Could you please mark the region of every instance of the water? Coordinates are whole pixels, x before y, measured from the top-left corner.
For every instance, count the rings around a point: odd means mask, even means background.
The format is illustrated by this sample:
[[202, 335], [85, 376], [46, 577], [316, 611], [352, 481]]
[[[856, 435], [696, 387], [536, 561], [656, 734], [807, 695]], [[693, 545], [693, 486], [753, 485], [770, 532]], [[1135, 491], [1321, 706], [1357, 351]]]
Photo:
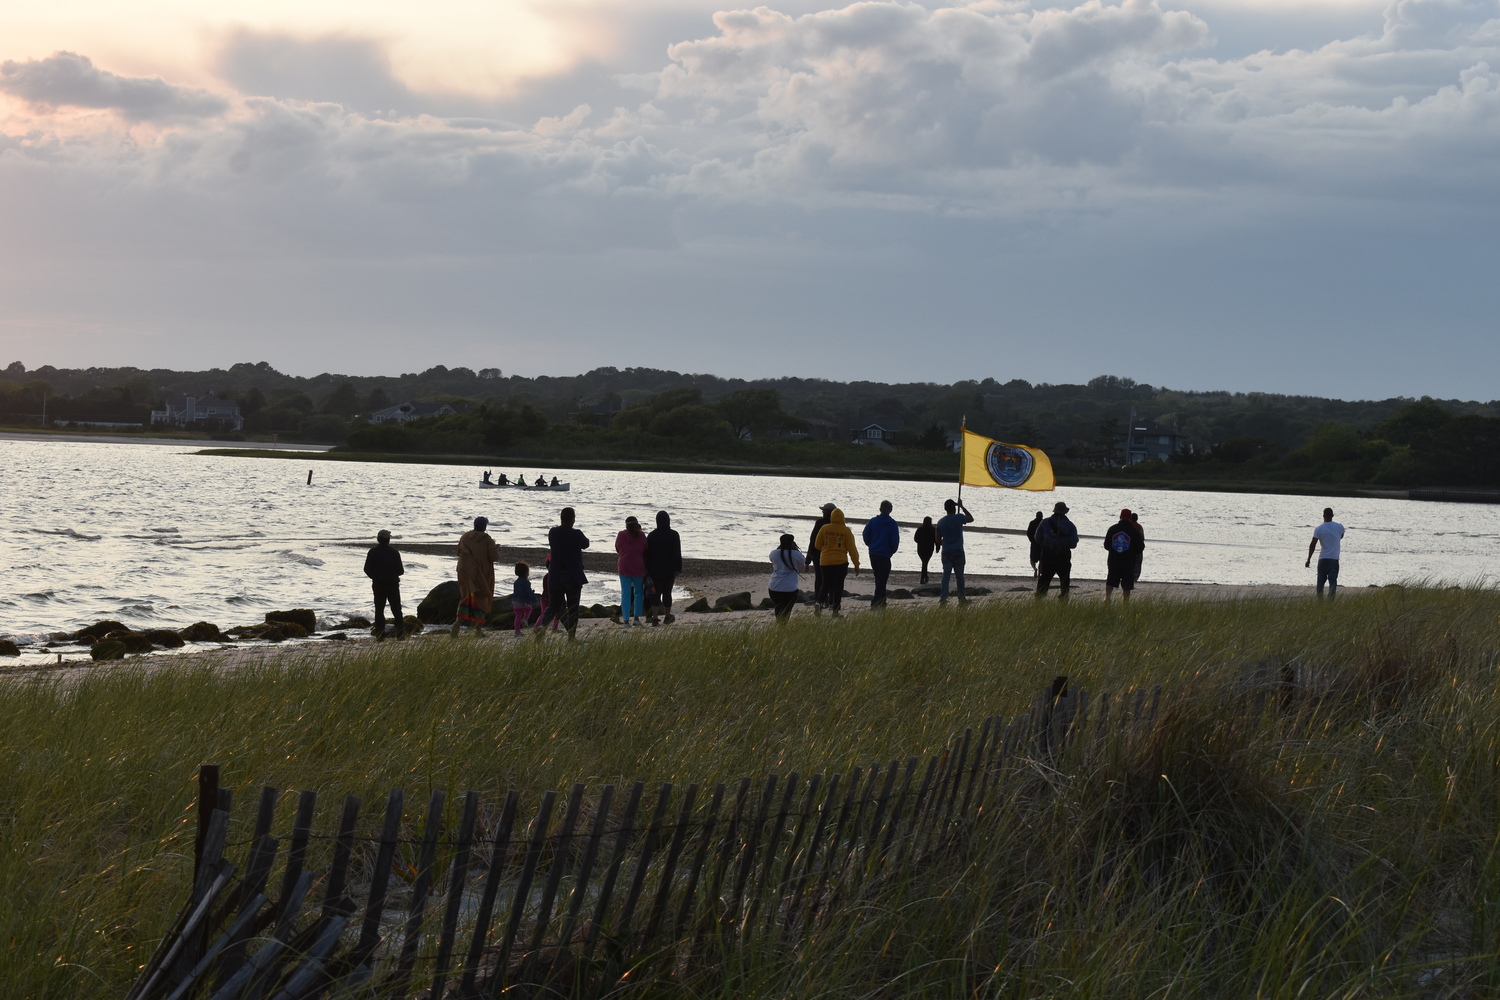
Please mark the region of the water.
[[[139, 627], [179, 626], [203, 619], [225, 626], [259, 622], [266, 610], [311, 606], [327, 619], [369, 612], [362, 548], [380, 528], [389, 528], [400, 542], [453, 542], [477, 515], [486, 515], [500, 545], [540, 546], [561, 505], [574, 505], [595, 549], [608, 550], [627, 513], [651, 527], [656, 509], [669, 510], [690, 557], [763, 560], [781, 532], [792, 531], [805, 546], [811, 523], [796, 519], [833, 500], [854, 517], [869, 516], [888, 498], [903, 522], [938, 515], [952, 485], [793, 477], [760, 477], [534, 469], [574, 484], [570, 494], [477, 489], [479, 469], [462, 466], [225, 458], [196, 455], [194, 446], [3, 440], [0, 455], [10, 473], [0, 514], [0, 633], [27, 638], [112, 617]], [[1099, 536], [1125, 505], [1139, 512], [1147, 540], [1143, 580], [1228, 584], [1313, 584], [1313, 570], [1303, 568], [1310, 533], [1326, 501], [1315, 497], [1071, 488], [1048, 495], [970, 488], [964, 495], [980, 526], [1023, 528], [1035, 512], [1063, 499], [1083, 534]], [[1340, 584], [1353, 587], [1417, 581], [1470, 583], [1490, 579], [1500, 538], [1500, 507], [1362, 498], [1329, 500], [1347, 527]], [[971, 534], [967, 542], [970, 571], [1029, 575], [1025, 538], [1017, 535]], [[404, 593], [412, 609], [430, 587], [455, 575], [449, 557], [408, 554]], [[1084, 539], [1073, 563], [1078, 577], [1103, 576], [1103, 541]], [[588, 602], [618, 598], [618, 581], [601, 572], [584, 592]], [[902, 551], [896, 568], [915, 568], [915, 554]], [[508, 568], [498, 567], [501, 589], [508, 587]]]

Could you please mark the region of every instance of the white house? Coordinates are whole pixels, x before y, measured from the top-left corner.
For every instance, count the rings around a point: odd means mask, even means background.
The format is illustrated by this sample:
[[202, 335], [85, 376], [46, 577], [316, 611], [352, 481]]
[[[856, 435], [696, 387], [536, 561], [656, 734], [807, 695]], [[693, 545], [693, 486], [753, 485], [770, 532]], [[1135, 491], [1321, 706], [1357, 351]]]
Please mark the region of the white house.
[[153, 410], [150, 415], [150, 423], [183, 427], [202, 422], [213, 422], [231, 430], [240, 431], [244, 426], [238, 403], [220, 398], [211, 393], [203, 397], [186, 396], [166, 397], [163, 410]]
[[453, 407], [446, 403], [420, 403], [406, 402], [371, 413], [368, 418], [371, 424], [394, 423], [403, 424], [415, 419], [450, 415], [458, 413]]

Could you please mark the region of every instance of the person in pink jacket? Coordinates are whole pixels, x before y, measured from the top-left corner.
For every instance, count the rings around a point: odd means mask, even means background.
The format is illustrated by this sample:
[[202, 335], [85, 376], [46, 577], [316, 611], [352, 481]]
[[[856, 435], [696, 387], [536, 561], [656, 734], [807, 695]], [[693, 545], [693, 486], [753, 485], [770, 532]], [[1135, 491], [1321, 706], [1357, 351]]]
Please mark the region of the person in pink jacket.
[[618, 556], [618, 570], [621, 588], [621, 607], [619, 620], [622, 625], [639, 627], [643, 624], [641, 618], [644, 612], [647, 538], [635, 516], [628, 516], [625, 529], [617, 534], [615, 545]]

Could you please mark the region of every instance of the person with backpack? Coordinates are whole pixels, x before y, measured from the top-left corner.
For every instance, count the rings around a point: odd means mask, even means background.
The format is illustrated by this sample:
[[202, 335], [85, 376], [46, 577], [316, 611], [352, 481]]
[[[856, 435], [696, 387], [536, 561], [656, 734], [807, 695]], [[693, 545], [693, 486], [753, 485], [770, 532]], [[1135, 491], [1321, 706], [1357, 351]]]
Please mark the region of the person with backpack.
[[789, 620], [799, 593], [800, 575], [806, 568], [805, 557], [798, 548], [794, 536], [788, 533], [780, 535], [778, 547], [770, 552], [769, 556], [772, 568], [772, 573], [768, 587], [768, 595], [772, 601], [776, 622], [783, 624]]
[[920, 583], [925, 584], [929, 582], [929, 562], [936, 548], [936, 529], [931, 516], [925, 516], [921, 525], [916, 528], [914, 534], [914, 541], [919, 559], [921, 563], [920, 578]]
[[1069, 510], [1066, 504], [1060, 501], [1055, 504], [1052, 516], [1043, 520], [1037, 530], [1039, 554], [1039, 569], [1037, 581], [1036, 599], [1041, 600], [1047, 592], [1054, 577], [1059, 581], [1060, 599], [1066, 601], [1069, 595], [1071, 571], [1071, 552], [1077, 547], [1079, 540], [1077, 529], [1066, 516]]
[[1107, 603], [1110, 599], [1113, 591], [1118, 586], [1122, 591], [1122, 600], [1128, 602], [1135, 585], [1141, 554], [1144, 547], [1144, 538], [1129, 509], [1123, 509], [1117, 522], [1106, 531], [1103, 545], [1107, 553], [1107, 569], [1104, 595]]

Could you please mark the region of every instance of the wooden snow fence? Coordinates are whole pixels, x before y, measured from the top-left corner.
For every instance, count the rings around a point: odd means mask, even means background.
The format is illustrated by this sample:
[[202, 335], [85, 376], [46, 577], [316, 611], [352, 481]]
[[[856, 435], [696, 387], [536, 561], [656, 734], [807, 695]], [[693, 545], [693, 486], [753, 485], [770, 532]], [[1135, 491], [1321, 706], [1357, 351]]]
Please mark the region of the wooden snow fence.
[[[990, 717], [935, 753], [855, 767], [846, 774], [785, 774], [713, 784], [574, 785], [524, 805], [514, 789], [492, 803], [471, 790], [452, 803], [438, 790], [408, 820], [405, 792], [392, 789], [377, 820], [356, 796], [344, 798], [333, 834], [314, 834], [316, 791], [297, 793], [293, 816], [277, 831], [281, 789], [261, 788], [248, 841], [230, 845], [232, 796], [213, 765], [200, 769], [194, 882], [189, 898], [130, 991], [126, 1000], [307, 1000], [323, 996], [399, 998], [600, 997], [632, 982], [699, 975], [737, 948], [792, 948], [841, 907], [870, 896], [880, 885], [953, 852], [994, 812], [1006, 782], [1070, 744], [1101, 746], [1106, 736], [1148, 731], [1161, 705], [1160, 688], [1094, 699], [1059, 677], [1028, 711], [1013, 718]], [[230, 846], [244, 846], [243, 861], [230, 860]]]

